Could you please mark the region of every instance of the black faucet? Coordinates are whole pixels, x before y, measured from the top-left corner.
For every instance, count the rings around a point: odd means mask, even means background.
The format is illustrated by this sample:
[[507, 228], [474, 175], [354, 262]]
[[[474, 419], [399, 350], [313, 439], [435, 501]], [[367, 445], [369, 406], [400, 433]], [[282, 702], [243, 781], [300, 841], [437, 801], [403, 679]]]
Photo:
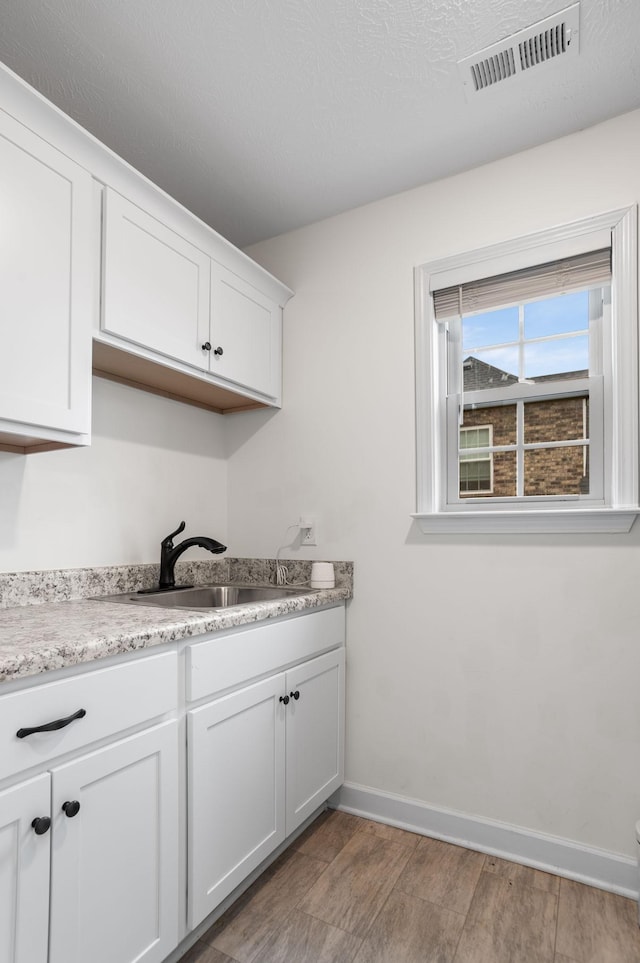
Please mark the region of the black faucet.
[[173, 538], [185, 530], [185, 521], [182, 521], [177, 529], [162, 540], [161, 545], [160, 571], [159, 586], [160, 590], [167, 590], [175, 587], [174, 568], [177, 560], [189, 547], [196, 546], [202, 547], [214, 554], [219, 554], [226, 551], [226, 546], [215, 540], [206, 536], [196, 536], [185, 539], [174, 547]]

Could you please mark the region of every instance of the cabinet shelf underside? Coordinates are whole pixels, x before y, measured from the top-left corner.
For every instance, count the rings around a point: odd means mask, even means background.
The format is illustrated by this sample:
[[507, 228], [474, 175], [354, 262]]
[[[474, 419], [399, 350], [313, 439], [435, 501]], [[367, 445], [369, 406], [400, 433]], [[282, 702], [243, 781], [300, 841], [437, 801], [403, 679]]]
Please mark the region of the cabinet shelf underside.
[[98, 376], [215, 412], [224, 414], [267, 407], [264, 403], [243, 396], [202, 379], [123, 351], [105, 343], [93, 341], [93, 374]]

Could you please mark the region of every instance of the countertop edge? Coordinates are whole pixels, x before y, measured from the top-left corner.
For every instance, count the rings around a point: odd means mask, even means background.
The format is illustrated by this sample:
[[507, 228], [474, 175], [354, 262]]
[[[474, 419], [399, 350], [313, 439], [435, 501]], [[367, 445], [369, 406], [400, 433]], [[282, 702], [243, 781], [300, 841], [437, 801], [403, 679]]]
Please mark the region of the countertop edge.
[[46, 603], [0, 610], [2, 637], [0, 644], [0, 692], [3, 685], [19, 679], [34, 678], [54, 670], [93, 662], [111, 656], [139, 651], [159, 645], [248, 625], [346, 601], [352, 597], [351, 584], [271, 601], [254, 602], [217, 610], [158, 609], [150, 605], [124, 605], [101, 599], [88, 599]]

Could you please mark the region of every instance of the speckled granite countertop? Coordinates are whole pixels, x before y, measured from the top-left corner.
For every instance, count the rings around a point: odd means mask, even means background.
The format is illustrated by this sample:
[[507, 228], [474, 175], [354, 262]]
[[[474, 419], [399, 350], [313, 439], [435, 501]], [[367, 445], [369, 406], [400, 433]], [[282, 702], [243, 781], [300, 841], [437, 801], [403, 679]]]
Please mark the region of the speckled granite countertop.
[[[59, 571], [0, 574], [0, 683], [139, 649], [281, 616], [352, 598], [353, 566], [348, 562], [336, 562], [336, 589], [314, 591], [304, 595], [291, 595], [276, 601], [250, 603], [219, 610], [195, 610], [160, 608], [149, 605], [129, 605], [91, 599], [91, 595], [108, 595], [152, 586], [157, 579], [158, 566], [146, 565]], [[273, 585], [274, 560], [225, 559], [221, 561], [188, 563], [176, 566], [177, 584], [234, 581]], [[309, 577], [311, 562], [288, 562], [290, 582], [300, 582]]]

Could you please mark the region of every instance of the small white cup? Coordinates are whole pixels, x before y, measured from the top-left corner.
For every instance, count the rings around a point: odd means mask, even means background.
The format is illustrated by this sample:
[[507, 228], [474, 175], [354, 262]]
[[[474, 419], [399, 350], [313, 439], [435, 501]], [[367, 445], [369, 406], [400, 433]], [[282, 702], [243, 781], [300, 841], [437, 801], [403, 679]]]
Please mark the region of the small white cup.
[[335, 576], [333, 563], [328, 562], [313, 562], [311, 567], [310, 588], [324, 589], [335, 588]]

